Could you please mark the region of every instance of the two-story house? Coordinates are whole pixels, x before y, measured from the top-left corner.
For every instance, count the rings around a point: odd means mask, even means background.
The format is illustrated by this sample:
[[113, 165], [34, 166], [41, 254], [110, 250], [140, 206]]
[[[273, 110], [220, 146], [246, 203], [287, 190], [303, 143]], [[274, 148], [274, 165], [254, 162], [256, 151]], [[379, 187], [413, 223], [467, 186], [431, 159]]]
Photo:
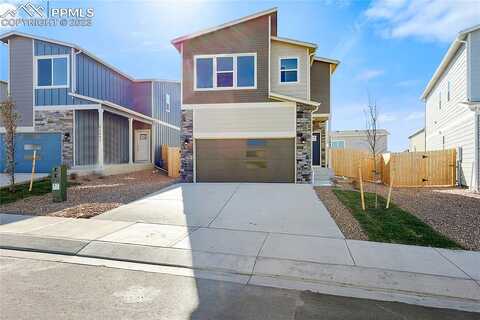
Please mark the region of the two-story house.
[[182, 179], [188, 182], [271, 182], [312, 183], [314, 168], [327, 167], [327, 157], [331, 94], [331, 77], [339, 61], [314, 56], [317, 46], [313, 43], [277, 37], [277, 9], [273, 8], [218, 26], [174, 39], [172, 43], [182, 55], [182, 114], [181, 133], [182, 155]]
[[[16, 137], [16, 172], [31, 172], [33, 150], [37, 150], [37, 172], [50, 172], [51, 168], [62, 163], [68, 165], [72, 172], [98, 172], [106, 174], [151, 168], [153, 164], [161, 162], [161, 144], [178, 146], [180, 142], [180, 83], [176, 81], [134, 79], [116, 68], [76, 45], [68, 43], [13, 31], [0, 36], [0, 40], [8, 46], [9, 58], [7, 91], [13, 101], [20, 116]], [[5, 169], [4, 144], [0, 142], [0, 173]], [[0, 127], [0, 141], [2, 138], [1, 132], [5, 129]]]
[[449, 48], [446, 54], [427, 85], [421, 97], [425, 104], [425, 151], [458, 148], [457, 160], [458, 168], [457, 178], [460, 185], [469, 186], [472, 190], [479, 190], [480, 176], [480, 149], [479, 144], [480, 134], [480, 24], [460, 32]]

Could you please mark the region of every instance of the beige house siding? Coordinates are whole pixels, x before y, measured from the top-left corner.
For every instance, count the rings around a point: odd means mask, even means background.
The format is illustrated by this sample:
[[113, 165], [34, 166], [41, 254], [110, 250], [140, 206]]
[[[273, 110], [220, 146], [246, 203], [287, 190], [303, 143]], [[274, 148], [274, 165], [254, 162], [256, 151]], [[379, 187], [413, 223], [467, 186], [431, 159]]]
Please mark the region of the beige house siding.
[[316, 112], [318, 114], [326, 114], [330, 113], [330, 99], [331, 95], [330, 80], [331, 75], [330, 72], [331, 64], [319, 61], [315, 61], [311, 67], [310, 75], [311, 81], [310, 87], [311, 95], [311, 100], [322, 103]]
[[[307, 100], [309, 99], [308, 92], [308, 82], [309, 72], [308, 53], [306, 47], [299, 46], [273, 40], [271, 44], [271, 69], [270, 74], [271, 88], [271, 92]], [[298, 78], [298, 83], [280, 83], [280, 58], [288, 58], [293, 58], [297, 57], [299, 61], [298, 65], [299, 69]]]
[[[371, 150], [369, 145], [368, 140], [366, 135], [357, 134], [353, 135], [342, 134], [341, 132], [330, 132], [330, 142], [337, 141], [344, 141], [345, 145], [344, 144], [345, 149], [349, 149], [362, 150], [370, 152]], [[376, 148], [379, 153], [383, 153], [388, 151], [388, 135], [377, 135], [377, 144]]]
[[194, 121], [193, 126], [194, 130], [193, 134], [195, 138], [282, 138], [295, 136], [295, 104], [281, 103], [269, 103], [260, 105], [252, 104], [237, 104], [233, 106], [217, 106], [209, 108], [194, 109]]
[[416, 134], [409, 137], [409, 151], [412, 152], [420, 152], [425, 151], [425, 132], [424, 130]]
[[[263, 16], [256, 19], [251, 20], [185, 41], [182, 46], [183, 64], [182, 86], [183, 94], [183, 104], [231, 103], [252, 102], [264, 102], [268, 101], [268, 75], [269, 67], [268, 63], [269, 49], [269, 16]], [[194, 91], [194, 55], [236, 54], [234, 53], [256, 53], [257, 57], [257, 89], [212, 90], [204, 91]]]

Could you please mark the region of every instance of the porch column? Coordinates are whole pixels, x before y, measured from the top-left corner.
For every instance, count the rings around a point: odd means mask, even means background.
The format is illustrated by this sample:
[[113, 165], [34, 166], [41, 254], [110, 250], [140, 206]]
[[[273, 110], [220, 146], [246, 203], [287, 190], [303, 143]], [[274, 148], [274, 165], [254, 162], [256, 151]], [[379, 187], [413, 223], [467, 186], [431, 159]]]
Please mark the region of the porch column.
[[129, 164], [133, 164], [133, 118], [128, 118], [129, 124]]
[[326, 121], [325, 128], [325, 166], [326, 168], [330, 168], [331, 167], [330, 162], [329, 151], [330, 145], [329, 141], [330, 137], [329, 138], [330, 128], [330, 122], [329, 117]]
[[155, 131], [155, 127], [154, 123], [152, 123], [151, 128], [151, 137], [150, 141], [151, 145], [151, 163], [153, 164], [155, 163], [154, 158], [155, 160], [155, 137], [156, 133]]
[[98, 166], [103, 169], [104, 163], [104, 153], [103, 134], [104, 134], [103, 129], [103, 114], [104, 110], [101, 108], [99, 108], [98, 111], [99, 120], [98, 121]]

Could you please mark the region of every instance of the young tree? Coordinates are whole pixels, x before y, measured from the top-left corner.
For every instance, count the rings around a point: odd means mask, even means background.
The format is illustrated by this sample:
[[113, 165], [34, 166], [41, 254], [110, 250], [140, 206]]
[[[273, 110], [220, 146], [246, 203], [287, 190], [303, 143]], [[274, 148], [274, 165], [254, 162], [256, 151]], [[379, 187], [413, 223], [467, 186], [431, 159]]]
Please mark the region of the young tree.
[[375, 208], [378, 208], [378, 197], [377, 190], [378, 174], [377, 165], [378, 147], [377, 143], [378, 123], [378, 111], [376, 101], [372, 102], [369, 96], [369, 101], [367, 109], [365, 110], [366, 126], [367, 141], [368, 141], [370, 151], [373, 159], [374, 165], [373, 175], [374, 181], [375, 204]]
[[14, 142], [17, 123], [19, 116], [15, 109], [15, 104], [10, 97], [6, 100], [0, 103], [0, 119], [2, 124], [5, 129], [4, 141], [5, 145], [6, 155], [6, 170], [10, 177], [10, 191], [13, 192], [15, 191], [15, 147]]

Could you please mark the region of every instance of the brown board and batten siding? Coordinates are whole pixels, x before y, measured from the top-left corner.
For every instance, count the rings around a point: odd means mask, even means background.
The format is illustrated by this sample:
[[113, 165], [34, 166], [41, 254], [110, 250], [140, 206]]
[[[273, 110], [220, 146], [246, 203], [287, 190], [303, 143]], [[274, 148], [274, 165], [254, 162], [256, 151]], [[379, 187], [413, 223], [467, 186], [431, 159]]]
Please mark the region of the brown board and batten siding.
[[[246, 21], [242, 23], [203, 35], [199, 37], [187, 40], [183, 44], [182, 50], [183, 58], [183, 104], [231, 103], [254, 102], [268, 102], [269, 45], [269, 14], [258, 18]], [[194, 91], [194, 55], [223, 54], [233, 54], [236, 53], [257, 53], [257, 89]]]
[[315, 113], [322, 114], [326, 114], [330, 113], [330, 64], [325, 62], [318, 61], [314, 61], [314, 62], [311, 68], [310, 79], [311, 77], [310, 90], [311, 94], [310, 97], [313, 101], [322, 103], [318, 109]]
[[9, 79], [10, 83], [10, 91], [12, 99], [15, 103], [17, 111], [20, 115], [20, 119], [16, 125], [29, 127], [33, 126], [33, 106], [34, 100], [32, 83], [33, 85], [33, 40], [25, 37], [11, 37], [9, 41], [10, 75]]

